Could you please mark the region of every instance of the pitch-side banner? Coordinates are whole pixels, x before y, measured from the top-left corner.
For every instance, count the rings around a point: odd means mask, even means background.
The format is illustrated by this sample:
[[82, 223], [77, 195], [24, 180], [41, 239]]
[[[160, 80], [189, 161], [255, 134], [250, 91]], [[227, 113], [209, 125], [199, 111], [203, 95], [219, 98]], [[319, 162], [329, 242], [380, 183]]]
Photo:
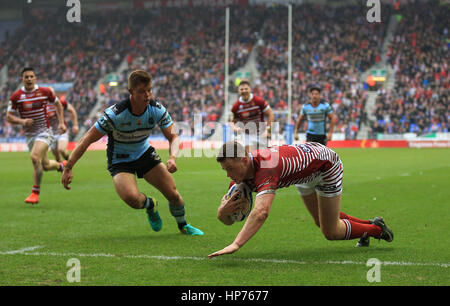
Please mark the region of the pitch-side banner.
[[133, 4], [135, 8], [150, 8], [173, 7], [188, 7], [207, 6], [211, 6], [218, 7], [234, 5], [248, 5], [250, 0], [134, 0]]
[[[413, 148], [450, 148], [450, 140], [401, 140], [353, 140], [331, 141], [326, 144], [331, 148]], [[219, 149], [223, 143], [220, 141], [197, 141], [188, 140], [180, 142], [180, 149]], [[0, 152], [24, 152], [28, 151], [27, 143], [0, 143]], [[101, 140], [92, 144], [87, 150], [106, 150], [107, 144], [106, 138], [102, 138]], [[169, 145], [167, 141], [163, 140], [151, 140], [149, 143], [157, 149], [168, 149]], [[70, 142], [67, 149], [71, 152], [78, 143]], [[279, 145], [284, 144], [273, 141], [272, 140], [271, 145]]]

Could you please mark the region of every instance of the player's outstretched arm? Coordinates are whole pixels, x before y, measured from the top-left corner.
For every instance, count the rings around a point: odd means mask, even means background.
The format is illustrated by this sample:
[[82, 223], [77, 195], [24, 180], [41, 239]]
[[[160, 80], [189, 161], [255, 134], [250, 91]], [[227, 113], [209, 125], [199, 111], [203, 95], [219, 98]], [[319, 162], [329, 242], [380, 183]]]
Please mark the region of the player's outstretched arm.
[[255, 204], [255, 208], [251, 212], [248, 218], [243, 227], [237, 236], [233, 243], [221, 250], [208, 255], [209, 258], [233, 253], [240, 249], [243, 245], [255, 235], [264, 223], [268, 216], [270, 211], [270, 208], [274, 199], [275, 195], [274, 193], [268, 193], [256, 197]]
[[78, 117], [75, 108], [70, 104], [68, 104], [67, 107], [67, 109], [71, 116], [72, 120], [72, 131], [74, 135], [77, 135], [79, 130], [78, 119]]
[[273, 110], [269, 107], [264, 113], [265, 116], [267, 116], [267, 136], [270, 140], [271, 135], [272, 123], [273, 125], [274, 119], [274, 115]]
[[301, 124], [301, 122], [302, 122], [304, 118], [302, 114], [300, 114], [296, 122], [294, 129], [293, 136], [294, 134], [294, 139], [297, 140], [299, 139], [298, 132], [300, 128]]
[[170, 126], [162, 130], [163, 135], [168, 139], [169, 143], [169, 154], [170, 156], [166, 164], [167, 168], [170, 173], [173, 173], [177, 171], [176, 160], [176, 159], [178, 155], [180, 143], [176, 130], [173, 124], [170, 125]]
[[56, 113], [58, 120], [58, 132], [59, 134], [63, 134], [66, 132], [67, 128], [64, 121], [64, 112], [63, 107], [59, 99], [56, 99], [55, 102], [56, 109]]
[[70, 189], [69, 183], [71, 183], [73, 176], [72, 169], [75, 164], [81, 157], [87, 149], [89, 145], [99, 140], [103, 135], [103, 134], [99, 132], [95, 126], [92, 126], [89, 131], [85, 134], [76, 147], [70, 156], [69, 160], [65, 167], [62, 175], [61, 182], [66, 189]]
[[338, 121], [338, 117], [332, 113], [331, 112], [328, 116], [330, 120], [329, 131], [327, 137], [327, 141], [331, 141], [332, 139], [332, 135], [334, 131], [334, 128]]

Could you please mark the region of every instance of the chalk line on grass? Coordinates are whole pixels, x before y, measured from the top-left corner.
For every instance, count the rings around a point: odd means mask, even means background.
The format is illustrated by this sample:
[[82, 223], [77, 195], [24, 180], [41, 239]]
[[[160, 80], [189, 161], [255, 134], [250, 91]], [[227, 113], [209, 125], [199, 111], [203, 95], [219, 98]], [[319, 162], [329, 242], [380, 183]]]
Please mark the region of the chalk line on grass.
[[[245, 258], [227, 257], [222, 256], [219, 258], [210, 259], [206, 256], [204, 257], [182, 256], [147, 255], [122, 255], [99, 253], [76, 253], [72, 252], [68, 253], [46, 252], [33, 251], [44, 247], [41, 246], [34, 246], [10, 251], [0, 252], [0, 255], [15, 255], [38, 256], [72, 257], [93, 257], [116, 258], [143, 259], [162, 260], [166, 261], [175, 260], [190, 260], [194, 261], [217, 260], [222, 260], [240, 262], [256, 262], [282, 264], [292, 264], [301, 265], [312, 264], [319, 265], [323, 264], [336, 265], [366, 265], [366, 262], [353, 261], [349, 260], [341, 261], [330, 260], [320, 261], [304, 261], [284, 259]], [[413, 262], [391, 261], [381, 261], [381, 265], [390, 266], [433, 266], [445, 268], [450, 267], [450, 263], [427, 263]]]
[[17, 250], [13, 250], [4, 252], [0, 252], [0, 255], [8, 255], [21, 254], [25, 254], [25, 252], [32, 251], [41, 248], [43, 248], [43, 246], [31, 246], [33, 247], [28, 247]]

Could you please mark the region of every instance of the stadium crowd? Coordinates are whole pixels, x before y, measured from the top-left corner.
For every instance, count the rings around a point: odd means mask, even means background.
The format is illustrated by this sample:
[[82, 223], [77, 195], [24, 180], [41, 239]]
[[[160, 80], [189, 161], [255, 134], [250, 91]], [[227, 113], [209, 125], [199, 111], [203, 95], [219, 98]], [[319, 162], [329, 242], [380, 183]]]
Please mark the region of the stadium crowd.
[[449, 64], [448, 9], [432, 2], [417, 2], [415, 6], [402, 9], [397, 12], [399, 21], [394, 38], [388, 52], [389, 62], [396, 71], [396, 82], [393, 91], [380, 90], [377, 98], [375, 111], [376, 121], [372, 123], [372, 133], [374, 137], [378, 133], [413, 133], [420, 134], [440, 132], [448, 132], [448, 123], [450, 116], [448, 98], [448, 92], [450, 85], [450, 77], [448, 73]]
[[[332, 9], [318, 5], [309, 4], [293, 8], [293, 44], [292, 61], [293, 65], [292, 118], [294, 123], [303, 104], [309, 100], [307, 88], [310, 83], [322, 85], [322, 98], [329, 102], [339, 119], [335, 131], [346, 134], [347, 138], [355, 137], [361, 123], [361, 118], [365, 118], [364, 108], [367, 92], [361, 79], [361, 73], [380, 60], [381, 48], [387, 23], [369, 24], [364, 18], [359, 6], [348, 6]], [[287, 87], [288, 39], [287, 10], [282, 7], [271, 9], [271, 15], [263, 31], [263, 42], [258, 54], [259, 69], [262, 74], [255, 91], [266, 99], [271, 102], [275, 110], [282, 110], [287, 108]], [[382, 16], [389, 16], [388, 7], [383, 12]], [[277, 121], [286, 120], [286, 116], [280, 116]], [[306, 121], [302, 131], [307, 125]]]
[[[35, 11], [25, 19], [25, 24], [0, 45], [0, 62], [8, 64], [8, 82], [0, 92], [0, 138], [21, 136], [21, 127], [12, 127], [5, 119], [8, 98], [20, 83], [20, 70], [25, 66], [35, 66], [39, 83], [72, 82], [74, 86], [67, 92], [66, 100], [77, 109], [80, 124], [88, 128], [96, 118], [87, 118], [97, 101], [96, 85], [105, 75], [115, 72], [122, 61], [126, 60], [128, 67], [119, 76], [119, 87], [106, 87], [104, 94], [106, 108], [127, 96], [126, 79], [130, 71], [142, 68], [153, 75], [153, 94], [161, 99], [176, 122], [185, 122], [193, 129], [195, 115], [201, 114], [203, 122], [217, 122], [223, 114], [225, 21], [223, 8], [202, 8], [170, 8], [146, 10], [127, 10], [99, 12], [84, 15], [82, 23], [68, 23], [63, 19], [41, 13]], [[335, 132], [345, 133], [347, 138], [355, 138], [362, 122], [366, 122], [365, 103], [368, 90], [361, 78], [361, 74], [381, 59], [381, 49], [391, 13], [401, 14], [402, 18], [388, 53], [389, 62], [396, 71], [396, 85], [392, 92], [379, 91], [375, 109], [376, 122], [372, 122], [372, 132], [390, 133], [448, 131], [448, 89], [449, 85], [448, 64], [448, 40], [447, 11], [434, 2], [424, 4], [412, 5], [394, 12], [390, 5], [383, 5], [382, 23], [367, 23], [359, 5], [333, 8], [309, 4], [293, 7], [293, 74], [292, 119], [294, 123], [303, 104], [308, 101], [307, 86], [313, 82], [322, 85], [322, 97], [330, 103], [339, 119]], [[284, 125], [286, 118], [278, 113], [287, 109], [287, 83], [288, 43], [287, 10], [285, 6], [231, 7], [230, 46], [230, 73], [244, 65], [253, 47], [258, 47], [257, 63], [261, 75], [252, 84], [255, 94], [264, 98], [278, 114], [277, 121]]]
[[[222, 8], [205, 8], [201, 10], [192, 8], [166, 8], [161, 10], [123, 11], [114, 11], [101, 14], [87, 15], [80, 24], [70, 24], [54, 18], [45, 18], [40, 15], [32, 15], [25, 25], [7, 43], [2, 45], [3, 58], [9, 63], [8, 69], [9, 79], [6, 87], [1, 92], [2, 101], [6, 101], [20, 83], [20, 69], [25, 65], [37, 67], [38, 83], [73, 82], [73, 86], [66, 98], [78, 111], [81, 123], [87, 128], [96, 119], [87, 117], [97, 101], [97, 95], [94, 89], [100, 78], [110, 73], [114, 73], [123, 59], [127, 61], [128, 67], [119, 77], [119, 87], [106, 87], [104, 97], [107, 102], [105, 108], [127, 97], [126, 78], [133, 69], [144, 69], [151, 72], [154, 78], [153, 93], [165, 103], [174, 120], [185, 122], [193, 127], [193, 116], [200, 113], [204, 122], [214, 122], [221, 118], [224, 92], [223, 86], [224, 74], [224, 52], [225, 22]], [[230, 30], [230, 73], [244, 64], [255, 42], [254, 32], [260, 29], [265, 9], [261, 7], [254, 10], [244, 10], [232, 9], [230, 15], [233, 26]], [[7, 104], [2, 104], [0, 119], [5, 127], [3, 136], [15, 136], [21, 133], [20, 127], [13, 128], [3, 119]], [[46, 33], [56, 33], [49, 37]]]
[[123, 57], [135, 47], [131, 44], [132, 33], [137, 29], [137, 25], [146, 17], [141, 13], [117, 11], [92, 14], [85, 15], [82, 23], [69, 23], [58, 17], [62, 14], [56, 11], [53, 16], [44, 15], [38, 11], [32, 11], [24, 20], [24, 26], [18, 29], [7, 41], [2, 43], [3, 54], [2, 61], [8, 62], [8, 80], [0, 95], [1, 102], [0, 118], [5, 128], [2, 137], [12, 137], [21, 135], [21, 129], [7, 124], [5, 118], [7, 102], [11, 94], [21, 85], [20, 72], [23, 67], [30, 66], [36, 68], [38, 83], [72, 82], [73, 86], [66, 95], [66, 100], [74, 106], [77, 111], [80, 123], [84, 122], [93, 106], [97, 103], [97, 95], [95, 89], [97, 82], [104, 74], [114, 71], [120, 63]]
[[[224, 93], [224, 61], [225, 25], [223, 9], [214, 8], [194, 9], [178, 9], [174, 8], [164, 10], [151, 18], [143, 24], [139, 37], [139, 52], [128, 55], [129, 67], [121, 74], [121, 79], [126, 80], [127, 75], [134, 69], [141, 69], [150, 71], [153, 76], [153, 94], [160, 99], [167, 108], [175, 122], [182, 122], [194, 129], [194, 116], [201, 114], [203, 122], [216, 122], [222, 116]], [[229, 69], [230, 73], [244, 65], [255, 42], [255, 32], [261, 28], [264, 10], [260, 7], [254, 10], [230, 10], [230, 43], [230, 54]], [[117, 88], [109, 88], [107, 93], [109, 102], [106, 107], [120, 100], [127, 93], [125, 85]], [[144, 31], [144, 29], [155, 29], [155, 31]]]

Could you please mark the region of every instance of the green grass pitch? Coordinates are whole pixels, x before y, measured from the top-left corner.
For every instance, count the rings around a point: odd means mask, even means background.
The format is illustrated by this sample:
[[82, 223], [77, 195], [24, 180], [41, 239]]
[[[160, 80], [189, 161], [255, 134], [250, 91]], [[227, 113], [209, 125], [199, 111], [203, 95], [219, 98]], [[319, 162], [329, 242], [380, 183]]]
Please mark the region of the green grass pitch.
[[[224, 226], [216, 218], [218, 204], [229, 183], [225, 173], [213, 158], [178, 158], [179, 171], [174, 175], [178, 188], [186, 203], [187, 221], [206, 232], [203, 237], [187, 237], [180, 234], [168, 209], [167, 202], [157, 191], [143, 180], [138, 180], [141, 191], [160, 199], [160, 213], [164, 224], [161, 232], [155, 233], [150, 228], [144, 211], [131, 209], [118, 198], [106, 167], [106, 152], [88, 151], [75, 167], [72, 190], [66, 191], [60, 183], [60, 173], [50, 172], [44, 174], [39, 205], [31, 206], [23, 203], [32, 186], [32, 166], [27, 153], [0, 153], [0, 285], [176, 285], [191, 286], [292, 285], [450, 285], [450, 249], [447, 238], [450, 231], [449, 197], [450, 167], [450, 149], [337, 149], [344, 163], [344, 189], [342, 201], [342, 211], [359, 218], [383, 216], [396, 235], [392, 243], [372, 239], [370, 248], [354, 248], [356, 241], [327, 241], [308, 214], [295, 188], [284, 188], [278, 191], [269, 218], [257, 234], [235, 254], [208, 260], [207, 255], [224, 247], [233, 241], [244, 223], [236, 223], [232, 226]], [[69, 283], [67, 277], [67, 260], [75, 257], [81, 262], [80, 283]], [[367, 275], [372, 266], [365, 266], [370, 257], [381, 261], [379, 272], [380, 282], [368, 282]], [[169, 153], [160, 149], [160, 154], [165, 161]]]

